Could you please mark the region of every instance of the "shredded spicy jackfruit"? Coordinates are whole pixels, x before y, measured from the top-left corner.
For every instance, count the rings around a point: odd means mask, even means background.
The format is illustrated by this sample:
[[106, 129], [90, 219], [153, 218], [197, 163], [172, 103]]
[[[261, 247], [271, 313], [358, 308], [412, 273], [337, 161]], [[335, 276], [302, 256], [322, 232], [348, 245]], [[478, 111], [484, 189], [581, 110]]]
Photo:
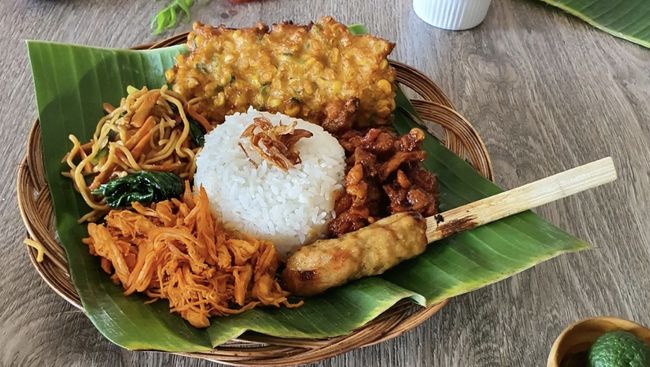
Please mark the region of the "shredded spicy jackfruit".
[[122, 285], [126, 295], [141, 291], [153, 299], [168, 299], [172, 312], [177, 312], [195, 327], [208, 327], [210, 316], [236, 314], [260, 305], [296, 307], [303, 303], [290, 303], [287, 298], [289, 293], [281, 288], [275, 277], [279, 262], [279, 257], [272, 243], [226, 232], [215, 219], [211, 213], [206, 192], [200, 187], [198, 195], [193, 195], [187, 181], [185, 191], [181, 198], [162, 201], [146, 207], [138, 203], [132, 203], [132, 210], [111, 210], [105, 218], [105, 224], [88, 223], [89, 237], [84, 240], [93, 255], [100, 256], [102, 269], [111, 275], [112, 280]]

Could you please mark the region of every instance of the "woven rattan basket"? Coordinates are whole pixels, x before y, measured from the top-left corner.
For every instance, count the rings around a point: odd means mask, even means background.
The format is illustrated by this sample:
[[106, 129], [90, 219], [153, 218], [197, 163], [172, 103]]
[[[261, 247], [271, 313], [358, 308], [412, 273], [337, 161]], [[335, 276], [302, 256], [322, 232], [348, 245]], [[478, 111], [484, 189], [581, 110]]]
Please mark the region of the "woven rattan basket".
[[[257, 366], [287, 366], [314, 362], [390, 339], [416, 327], [442, 308], [447, 301], [425, 308], [418, 306], [403, 300], [366, 325], [345, 336], [323, 339], [294, 339], [280, 338], [248, 332], [237, 338], [215, 348], [210, 353], [178, 353], [187, 356], [238, 366], [252, 365]], [[65, 252], [57, 240], [52, 206], [42, 161], [40, 129], [38, 119], [33, 125], [29, 137], [26, 154], [17, 174], [17, 192], [20, 211], [30, 238], [39, 242], [46, 248], [50, 255], [40, 263], [36, 261], [36, 251], [30, 248], [29, 255], [32, 264], [50, 287], [75, 307], [82, 309], [79, 298], [69, 276]], [[457, 113], [446, 97], [433, 82], [417, 70], [398, 62], [390, 62], [397, 72], [397, 82], [422, 98], [412, 100], [414, 107], [425, 122], [423, 127], [436, 135], [451, 150], [468, 161], [476, 170], [489, 179], [493, 178], [491, 163], [484, 144], [470, 123]], [[133, 49], [157, 48], [183, 43], [188, 35], [182, 34], [152, 45], [137, 46]]]

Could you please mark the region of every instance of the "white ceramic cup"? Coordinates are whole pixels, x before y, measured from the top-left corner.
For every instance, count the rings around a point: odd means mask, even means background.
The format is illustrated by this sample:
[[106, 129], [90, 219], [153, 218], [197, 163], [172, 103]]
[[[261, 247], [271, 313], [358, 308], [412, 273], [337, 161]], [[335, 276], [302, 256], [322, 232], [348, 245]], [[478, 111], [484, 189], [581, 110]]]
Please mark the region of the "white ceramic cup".
[[491, 2], [491, 0], [413, 0], [413, 7], [416, 14], [427, 23], [439, 28], [451, 30], [463, 30], [472, 28], [478, 25], [484, 20]]

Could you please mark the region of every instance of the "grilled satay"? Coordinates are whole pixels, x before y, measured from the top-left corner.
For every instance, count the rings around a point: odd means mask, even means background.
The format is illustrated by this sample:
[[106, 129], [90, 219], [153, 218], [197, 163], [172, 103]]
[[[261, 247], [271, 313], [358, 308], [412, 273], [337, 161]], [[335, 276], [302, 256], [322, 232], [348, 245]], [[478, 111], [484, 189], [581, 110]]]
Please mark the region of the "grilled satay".
[[381, 219], [366, 227], [334, 239], [320, 240], [310, 245], [304, 246], [289, 257], [282, 276], [286, 287], [292, 294], [306, 296], [317, 294], [329, 289], [363, 277], [381, 274], [402, 261], [416, 256], [424, 252], [427, 244], [426, 231], [426, 223], [420, 214], [413, 212], [403, 212]]
[[313, 295], [362, 277], [381, 274], [402, 261], [419, 255], [425, 251], [427, 244], [447, 237], [455, 233], [474, 228], [536, 207], [615, 180], [617, 176], [611, 156], [579, 167], [577, 167], [511, 190], [504, 192], [425, 218], [415, 212], [405, 212], [391, 215], [355, 232], [350, 232], [338, 238], [318, 241], [313, 244], [301, 248], [289, 257], [282, 276], [287, 290], [296, 295]]

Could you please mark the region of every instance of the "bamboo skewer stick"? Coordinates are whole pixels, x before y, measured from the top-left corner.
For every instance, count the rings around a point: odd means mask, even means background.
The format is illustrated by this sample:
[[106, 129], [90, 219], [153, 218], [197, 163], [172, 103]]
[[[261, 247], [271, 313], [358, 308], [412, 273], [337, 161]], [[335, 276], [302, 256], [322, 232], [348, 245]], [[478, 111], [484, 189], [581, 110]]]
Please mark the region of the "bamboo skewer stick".
[[444, 212], [437, 215], [426, 218], [427, 225], [426, 236], [429, 243], [439, 240], [461, 231], [477, 227], [539, 206], [601, 185], [615, 180], [617, 176], [611, 156], [536, 181]]
[[306, 296], [320, 293], [330, 288], [344, 284], [351, 280], [382, 273], [406, 259], [412, 258], [424, 252], [428, 244], [462, 231], [474, 228], [600, 185], [616, 179], [616, 172], [611, 158], [608, 157], [472, 203], [426, 218], [426, 229], [422, 224], [420, 214], [409, 212], [397, 213], [377, 221], [354, 232], [348, 233], [339, 238], [320, 240], [312, 244], [301, 247], [288, 258], [282, 276], [287, 289], [294, 294]]

